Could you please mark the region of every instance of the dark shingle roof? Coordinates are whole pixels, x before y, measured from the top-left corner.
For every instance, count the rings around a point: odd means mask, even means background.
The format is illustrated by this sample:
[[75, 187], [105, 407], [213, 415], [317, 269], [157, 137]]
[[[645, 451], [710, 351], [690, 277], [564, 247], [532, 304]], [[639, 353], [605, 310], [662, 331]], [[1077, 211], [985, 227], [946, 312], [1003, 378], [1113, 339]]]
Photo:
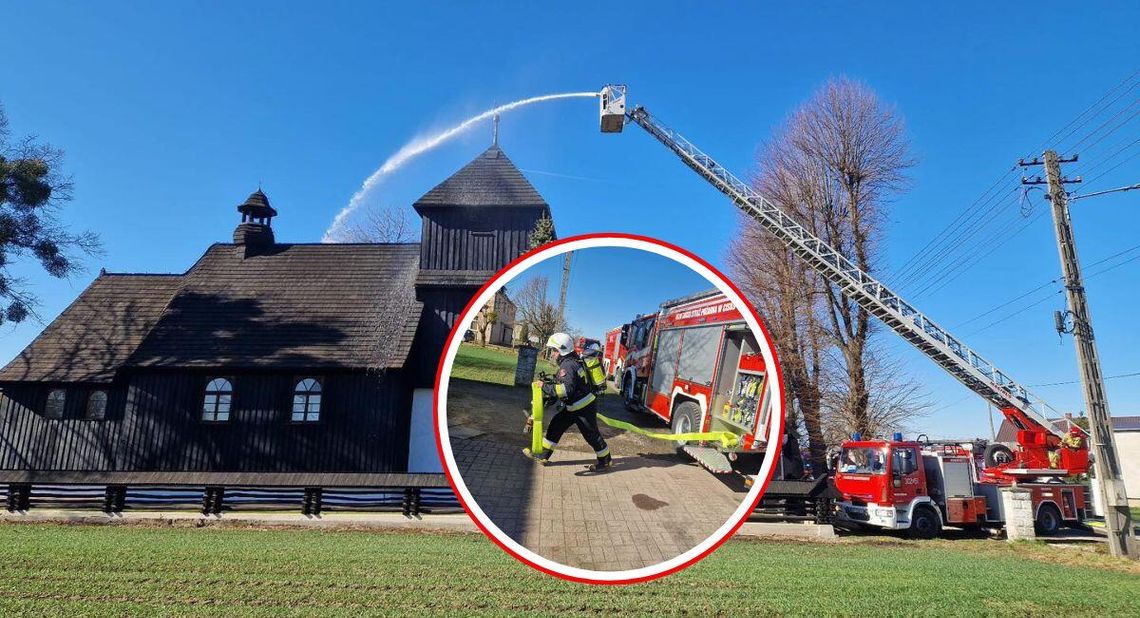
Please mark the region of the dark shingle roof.
[[422, 196], [413, 206], [418, 210], [425, 207], [448, 206], [469, 206], [548, 207], [546, 202], [508, 157], [498, 147], [493, 145], [458, 171]]
[[416, 280], [417, 286], [443, 286], [447, 287], [456, 286], [482, 287], [488, 281], [494, 277], [495, 271], [438, 270], [437, 270], [421, 270]]
[[414, 298], [414, 281], [418, 270], [419, 244], [275, 244], [260, 254], [247, 257], [242, 246], [215, 244], [184, 277], [184, 282], [159, 320], [127, 364], [131, 366], [270, 368], [381, 368], [402, 366], [410, 349], [422, 306]]
[[366, 244], [272, 245], [247, 258], [246, 247], [217, 243], [185, 275], [101, 275], [36, 340], [0, 372], [0, 381], [110, 382], [120, 367], [318, 368], [385, 368], [402, 366], [409, 353], [422, 308], [413, 295], [419, 260], [419, 244]]
[[102, 274], [25, 349], [11, 362], [0, 371], [0, 381], [40, 381], [107, 382], [112, 380], [116, 371], [134, 351], [156, 322], [181, 282], [181, 275], [142, 275]]
[[244, 214], [250, 214], [257, 217], [272, 217], [278, 214], [276, 210], [271, 206], [268, 198], [260, 188], [247, 198], [245, 202], [237, 207], [238, 211]]

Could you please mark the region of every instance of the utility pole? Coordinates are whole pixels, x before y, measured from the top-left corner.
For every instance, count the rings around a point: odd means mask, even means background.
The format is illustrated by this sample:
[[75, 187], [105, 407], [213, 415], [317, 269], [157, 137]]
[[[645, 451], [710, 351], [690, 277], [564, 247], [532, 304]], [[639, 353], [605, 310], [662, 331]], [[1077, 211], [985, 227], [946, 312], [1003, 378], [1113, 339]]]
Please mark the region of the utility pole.
[[573, 251], [565, 253], [558, 308], [558, 312], [560, 328], [564, 328], [564, 313], [570, 275], [571, 263]]
[[1064, 184], [1081, 181], [1062, 177], [1060, 164], [1076, 161], [1077, 157], [1062, 160], [1054, 150], [1045, 150], [1042, 160], [1018, 161], [1020, 166], [1044, 165], [1047, 180], [1022, 178], [1022, 183], [1028, 185], [1046, 184], [1054, 222], [1068, 304], [1068, 313], [1073, 321], [1072, 328], [1091, 433], [1091, 450], [1095, 472], [1104, 506], [1110, 553], [1114, 556], [1124, 556], [1136, 559], [1138, 550], [1116, 447], [1095, 338], [1082, 279], [1068, 205], [1068, 197]]

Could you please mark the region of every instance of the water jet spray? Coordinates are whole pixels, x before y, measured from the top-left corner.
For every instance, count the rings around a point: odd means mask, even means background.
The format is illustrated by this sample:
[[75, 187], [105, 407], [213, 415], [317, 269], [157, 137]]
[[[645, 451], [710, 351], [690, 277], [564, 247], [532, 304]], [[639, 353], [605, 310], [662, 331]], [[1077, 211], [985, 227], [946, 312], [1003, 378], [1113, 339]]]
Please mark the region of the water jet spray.
[[598, 97], [599, 92], [575, 92], [538, 96], [515, 101], [487, 110], [469, 118], [456, 125], [431, 135], [415, 138], [403, 146], [366, 179], [359, 190], [354, 194], [347, 205], [339, 211], [322, 238], [322, 242], [333, 242], [343, 232], [347, 219], [366, 202], [373, 190], [389, 175], [397, 170], [410, 160], [469, 130], [475, 125], [498, 114], [536, 103], [567, 98]]

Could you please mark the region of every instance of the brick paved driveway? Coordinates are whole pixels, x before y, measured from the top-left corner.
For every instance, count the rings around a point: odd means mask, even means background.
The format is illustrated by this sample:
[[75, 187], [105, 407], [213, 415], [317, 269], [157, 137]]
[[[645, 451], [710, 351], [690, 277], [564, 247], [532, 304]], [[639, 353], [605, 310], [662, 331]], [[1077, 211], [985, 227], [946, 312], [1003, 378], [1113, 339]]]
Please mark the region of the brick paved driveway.
[[[519, 440], [502, 435], [469, 430], [474, 422], [451, 423], [451, 419], [468, 421], [473, 413], [471, 402], [499, 396], [493, 391], [487, 394], [485, 385], [469, 385], [465, 394], [463, 381], [453, 380], [449, 389], [460, 395], [449, 400], [448, 410], [453, 449], [461, 475], [480, 507], [512, 539], [543, 556], [566, 565], [595, 570], [623, 570], [656, 564], [687, 551], [719, 528], [739, 505], [746, 492], [741, 484], [720, 478], [662, 447], [668, 443], [631, 435], [615, 436], [607, 432], [616, 463], [611, 471], [598, 475], [588, 473], [585, 468], [595, 457], [576, 430], [570, 430], [548, 466], [540, 466], [521, 455]], [[522, 418], [514, 390], [503, 386], [502, 405], [478, 406], [477, 414], [499, 416], [502, 425], [518, 431]], [[471, 389], [477, 389], [480, 397], [472, 397]]]

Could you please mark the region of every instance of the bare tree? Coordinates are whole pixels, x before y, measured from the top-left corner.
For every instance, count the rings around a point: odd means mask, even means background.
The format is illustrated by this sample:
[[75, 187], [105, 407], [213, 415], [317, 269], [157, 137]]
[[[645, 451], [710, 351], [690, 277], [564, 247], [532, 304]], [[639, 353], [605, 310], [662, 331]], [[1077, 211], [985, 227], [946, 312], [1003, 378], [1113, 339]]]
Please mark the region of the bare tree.
[[370, 208], [365, 211], [361, 219], [347, 226], [337, 240], [341, 242], [374, 243], [402, 243], [414, 241], [418, 236], [414, 220], [407, 208], [391, 206]]
[[[905, 172], [912, 164], [903, 121], [892, 108], [883, 104], [869, 87], [852, 79], [831, 79], [792, 114], [761, 152], [755, 184], [759, 191], [869, 273], [875, 269], [889, 198], [906, 186]], [[773, 333], [789, 387], [789, 395], [805, 427], [814, 464], [821, 465], [829, 436], [824, 428], [836, 426], [829, 417], [849, 419], [843, 426], [866, 432], [891, 423], [874, 419], [887, 399], [914, 412], [914, 396], [895, 398], [908, 385], [892, 372], [870, 371], [871, 316], [807, 266], [751, 219], [745, 219], [733, 244], [729, 262], [736, 278], [764, 316]], [[886, 387], [893, 395], [879, 394]], [[841, 362], [829, 362], [836, 355]]]
[[[877, 264], [877, 246], [882, 236], [888, 199], [906, 185], [906, 172], [913, 164], [903, 121], [893, 108], [882, 103], [872, 89], [862, 83], [844, 78], [831, 80], [793, 114], [786, 135], [795, 154], [789, 160], [799, 164], [788, 171], [799, 179], [803, 200], [809, 207], [811, 228], [833, 247], [851, 259], [864, 271], [873, 272]], [[869, 405], [870, 393], [865, 367], [868, 339], [871, 333], [871, 316], [831, 283], [823, 280], [830, 334], [844, 359], [846, 388], [845, 413], [851, 416], [857, 430], [870, 431]]]
[[537, 338], [542, 343], [565, 326], [559, 316], [557, 308], [548, 298], [549, 280], [544, 276], [535, 276], [522, 284], [515, 294], [515, 301], [517, 309], [517, 322], [523, 324], [526, 331], [529, 335]]
[[912, 420], [928, 415], [932, 405], [925, 387], [908, 371], [903, 363], [896, 358], [889, 357], [881, 344], [872, 342], [864, 361], [864, 366], [867, 382], [872, 385], [865, 416], [861, 418], [853, 416], [847, 406], [848, 374], [842, 371], [835, 372], [839, 378], [831, 391], [824, 395], [824, 435], [829, 443], [834, 444], [846, 439], [855, 431], [866, 432], [867, 435], [884, 436], [913, 429]]
[[[785, 408], [788, 412], [786, 425], [790, 440], [798, 443], [805, 436], [813, 465], [817, 471], [825, 467], [827, 446], [823, 431], [821, 404], [830, 376], [824, 372], [828, 367], [821, 361], [829, 340], [821, 324], [823, 295], [817, 274], [779, 241], [751, 220], [742, 220], [741, 229], [732, 242], [728, 261], [734, 280], [762, 316], [771, 332], [785, 380]], [[780, 188], [773, 177], [762, 175], [756, 183], [765, 194], [772, 195]]]

